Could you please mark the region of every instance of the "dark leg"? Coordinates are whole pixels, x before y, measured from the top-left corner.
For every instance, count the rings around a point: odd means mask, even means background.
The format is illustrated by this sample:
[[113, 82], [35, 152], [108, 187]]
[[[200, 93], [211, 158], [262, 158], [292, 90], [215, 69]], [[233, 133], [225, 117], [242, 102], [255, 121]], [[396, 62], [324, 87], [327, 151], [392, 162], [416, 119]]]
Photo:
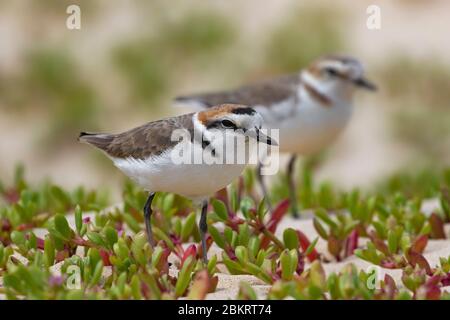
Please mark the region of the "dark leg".
[[203, 257], [203, 261], [206, 265], [208, 263], [207, 252], [206, 238], [207, 228], [207, 213], [208, 201], [204, 201], [202, 204], [201, 217], [199, 223], [199, 228], [201, 237], [201, 241]]
[[266, 187], [264, 182], [264, 178], [261, 173], [262, 167], [262, 165], [260, 161], [257, 166], [257, 178], [261, 187], [265, 201], [266, 201], [267, 209], [268, 207], [270, 213], [274, 212], [273, 211], [273, 210]]
[[291, 208], [292, 215], [296, 218], [298, 218], [297, 198], [296, 195], [294, 177], [295, 165], [296, 159], [296, 155], [292, 155], [289, 161], [287, 171], [287, 175], [289, 187], [290, 194]]
[[144, 217], [146, 228], [146, 230], [148, 241], [151, 247], [154, 248], [155, 244], [153, 237], [152, 229], [151, 224], [151, 217], [152, 211], [151, 206], [155, 193], [153, 192], [151, 193], [150, 193], [148, 198], [144, 206]]

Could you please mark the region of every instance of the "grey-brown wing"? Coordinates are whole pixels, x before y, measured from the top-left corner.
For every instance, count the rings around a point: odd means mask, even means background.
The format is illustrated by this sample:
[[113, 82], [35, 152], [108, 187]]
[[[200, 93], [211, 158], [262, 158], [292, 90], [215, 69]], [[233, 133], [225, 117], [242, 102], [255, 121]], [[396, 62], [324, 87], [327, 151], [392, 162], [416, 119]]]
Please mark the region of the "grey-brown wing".
[[81, 134], [79, 139], [95, 146], [102, 150], [112, 157], [119, 158], [123, 158], [132, 157], [136, 159], [144, 159], [150, 156], [155, 156], [159, 155], [166, 149], [174, 146], [178, 142], [170, 140], [173, 130], [178, 129], [186, 129], [193, 135], [192, 113], [180, 116], [151, 122], [119, 134]]
[[226, 103], [241, 104], [249, 106], [263, 105], [268, 107], [291, 97], [295, 92], [297, 86], [300, 82], [299, 74], [294, 74], [276, 78], [245, 86], [239, 88], [234, 90], [219, 92], [194, 95], [177, 97], [175, 100], [180, 103], [194, 103], [207, 108], [220, 104]]

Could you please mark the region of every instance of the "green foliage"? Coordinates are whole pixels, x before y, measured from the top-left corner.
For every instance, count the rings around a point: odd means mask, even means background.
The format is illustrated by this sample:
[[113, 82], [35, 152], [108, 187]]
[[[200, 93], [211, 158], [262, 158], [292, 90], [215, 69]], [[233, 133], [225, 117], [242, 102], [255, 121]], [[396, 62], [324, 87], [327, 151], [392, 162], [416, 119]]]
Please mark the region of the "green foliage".
[[[43, 141], [65, 142], [67, 138], [72, 141], [79, 131], [82, 126], [95, 128], [98, 105], [97, 99], [95, 93], [91, 87], [82, 77], [77, 69], [76, 64], [73, 57], [63, 50], [52, 48], [47, 48], [29, 52], [26, 59], [26, 72], [23, 77], [22, 81], [28, 96], [23, 98], [32, 100], [35, 109], [37, 105], [51, 114], [49, 130]], [[21, 104], [27, 104], [29, 100], [24, 100]]]
[[224, 17], [212, 12], [194, 12], [186, 14], [186, 15], [174, 23], [169, 23], [165, 28], [164, 33], [165, 35], [164, 44], [175, 52], [183, 52], [183, 56], [189, 56], [210, 54], [219, 49], [224, 47], [230, 43], [233, 37], [233, 30], [229, 21]]
[[[212, 12], [202, 12], [192, 11], [177, 19], [162, 19], [156, 27], [157, 31], [124, 43], [115, 48], [112, 52], [112, 61], [121, 75], [127, 80], [134, 98], [138, 102], [151, 103], [157, 102], [167, 95], [175, 81], [180, 75], [180, 68], [191, 63], [197, 59], [204, 62], [217, 55], [217, 51], [229, 44], [233, 38], [233, 32], [229, 21], [223, 17]], [[178, 66], [176, 70], [172, 67], [175, 59]]]
[[[80, 188], [72, 193], [47, 182], [39, 188], [31, 187], [24, 178], [23, 168], [18, 167], [13, 185], [1, 188], [0, 197], [5, 204], [0, 210], [0, 277], [4, 280], [0, 292], [10, 299], [174, 299], [183, 298], [202, 299], [216, 288], [218, 279], [216, 272], [225, 270], [232, 275], [243, 274], [253, 275], [271, 286], [267, 298], [272, 299], [292, 298], [297, 299], [445, 299], [449, 297], [441, 289], [448, 281], [450, 257], [441, 257], [439, 266], [431, 266], [423, 255], [429, 239], [439, 239], [448, 237], [443, 227], [448, 220], [448, 179], [446, 170], [430, 179], [430, 173], [423, 173], [415, 178], [400, 176], [379, 191], [366, 195], [357, 190], [332, 195], [343, 208], [336, 210], [316, 209], [313, 222], [319, 236], [327, 242], [327, 252], [316, 248], [318, 238], [311, 241], [299, 229], [289, 228], [283, 230], [281, 239], [277, 237], [277, 226], [287, 213], [289, 201], [284, 200], [277, 204], [272, 212], [268, 212], [262, 200], [256, 198], [245, 177], [243, 184], [231, 187], [213, 199], [208, 216], [209, 231], [208, 246], [215, 245], [220, 249], [219, 255], [210, 253], [207, 266], [202, 261], [201, 246], [195, 244], [200, 240], [195, 213], [188, 201], [172, 194], [160, 193], [154, 198], [152, 220], [157, 247], [151, 248], [144, 230], [142, 211], [147, 195], [129, 182], [125, 185], [123, 194], [124, 202], [123, 207], [105, 208], [107, 202], [96, 192], [88, 192]], [[343, 260], [352, 255], [385, 268], [402, 270], [401, 284], [388, 276], [379, 281], [373, 272], [359, 271], [349, 264], [337, 273], [326, 274], [323, 264], [328, 262], [330, 254], [337, 260]], [[421, 211], [422, 197], [415, 193], [440, 199], [441, 208], [428, 215]], [[257, 297], [254, 288], [241, 282], [238, 294], [239, 299], [253, 299]], [[310, 195], [314, 196], [317, 190], [311, 180]], [[169, 272], [169, 255], [172, 266], [176, 272]], [[414, 192], [411, 187], [406, 181], [415, 181]]]
[[157, 46], [151, 40], [141, 39], [132, 44], [126, 44], [117, 48], [113, 54], [113, 59], [120, 72], [124, 75], [131, 87], [135, 97], [146, 102], [154, 102], [161, 98], [168, 90], [169, 82], [167, 73], [168, 71], [165, 65], [161, 61], [163, 54]]
[[[447, 111], [450, 94], [447, 89], [450, 84], [450, 69], [448, 65], [434, 58], [420, 59], [415, 59], [405, 55], [398, 55], [380, 68], [379, 76], [389, 98], [392, 130], [400, 142], [411, 147], [415, 152], [416, 160], [426, 164], [446, 163], [448, 156], [447, 151], [449, 142], [447, 138], [450, 132], [450, 115]], [[418, 128], [426, 128], [426, 130], [418, 130]], [[410, 79], [416, 79], [411, 83]]]
[[[283, 20], [282, 24], [277, 28], [271, 36], [267, 48], [267, 64], [282, 72], [295, 72], [299, 70], [321, 55], [337, 52], [341, 52], [344, 46], [343, 38], [340, 32], [335, 26], [343, 22], [342, 12], [338, 12], [335, 7], [327, 9], [326, 7], [315, 8], [311, 7], [303, 7], [290, 11], [290, 16]], [[313, 31], [314, 36], [310, 36]]]

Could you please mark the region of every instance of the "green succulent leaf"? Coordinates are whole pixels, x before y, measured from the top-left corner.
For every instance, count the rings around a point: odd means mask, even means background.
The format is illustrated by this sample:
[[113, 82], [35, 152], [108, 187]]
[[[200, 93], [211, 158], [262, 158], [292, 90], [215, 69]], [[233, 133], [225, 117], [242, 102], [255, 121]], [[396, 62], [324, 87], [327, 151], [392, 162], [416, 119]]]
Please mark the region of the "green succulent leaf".
[[287, 228], [283, 233], [283, 238], [284, 244], [287, 249], [298, 249], [299, 247], [299, 241], [296, 230], [292, 228]]
[[191, 255], [186, 260], [178, 276], [178, 279], [176, 283], [175, 290], [175, 295], [178, 297], [182, 296], [185, 292], [190, 282], [192, 272], [195, 266], [195, 262]]
[[222, 201], [215, 199], [212, 200], [212, 205], [214, 209], [214, 211], [217, 215], [222, 221], [227, 221], [228, 219], [228, 214], [227, 209], [225, 205]]

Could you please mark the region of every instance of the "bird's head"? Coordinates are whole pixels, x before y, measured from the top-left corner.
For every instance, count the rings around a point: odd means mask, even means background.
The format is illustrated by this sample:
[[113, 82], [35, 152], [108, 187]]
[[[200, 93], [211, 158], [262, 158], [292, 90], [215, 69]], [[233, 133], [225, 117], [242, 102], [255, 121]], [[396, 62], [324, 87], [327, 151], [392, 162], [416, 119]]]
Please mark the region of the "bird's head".
[[332, 55], [322, 57], [312, 63], [302, 74], [302, 80], [313, 87], [321, 93], [330, 98], [337, 97], [341, 99], [351, 99], [355, 89], [360, 88], [372, 91], [376, 91], [376, 86], [365, 77], [363, 65], [359, 61], [352, 57], [336, 55]]
[[258, 142], [270, 145], [277, 145], [277, 142], [270, 137], [262, 133], [261, 129], [263, 121], [261, 115], [252, 108], [243, 105], [229, 104], [222, 104], [197, 113], [197, 118], [203, 129], [205, 135], [207, 136], [213, 133], [224, 134], [232, 138], [245, 136], [247, 143], [251, 137]]

